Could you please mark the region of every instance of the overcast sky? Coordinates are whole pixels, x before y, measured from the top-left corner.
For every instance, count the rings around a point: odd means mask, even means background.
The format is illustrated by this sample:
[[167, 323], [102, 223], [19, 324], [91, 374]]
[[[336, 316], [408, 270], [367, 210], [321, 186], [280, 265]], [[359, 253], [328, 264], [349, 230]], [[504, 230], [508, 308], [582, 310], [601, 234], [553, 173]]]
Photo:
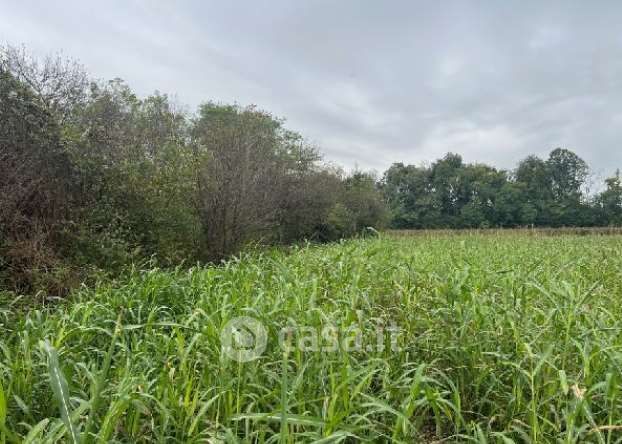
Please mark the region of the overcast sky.
[[588, 161], [598, 175], [607, 174], [622, 164], [622, 1], [536, 1], [445, 1], [439, 2], [338, 0], [234, 1], [16, 1], [0, 0], [0, 43], [24, 44], [37, 55], [63, 50], [67, 56], [79, 59], [93, 76], [104, 79], [122, 77], [141, 95], [157, 90], [171, 94], [192, 110], [201, 102], [209, 100], [255, 104], [287, 119], [289, 126], [320, 146], [327, 159], [350, 168], [356, 165], [381, 171], [394, 162], [417, 163], [436, 159], [448, 151], [458, 152], [468, 161], [481, 161], [509, 169], [530, 152], [544, 156], [555, 146], [569, 147]]

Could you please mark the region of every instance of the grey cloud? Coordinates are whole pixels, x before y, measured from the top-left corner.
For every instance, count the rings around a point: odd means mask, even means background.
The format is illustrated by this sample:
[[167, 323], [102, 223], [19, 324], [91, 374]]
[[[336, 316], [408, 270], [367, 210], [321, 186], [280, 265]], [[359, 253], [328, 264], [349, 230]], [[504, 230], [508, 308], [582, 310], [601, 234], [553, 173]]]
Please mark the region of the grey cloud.
[[83, 62], [94, 76], [102, 78], [123, 77], [142, 95], [157, 90], [178, 94], [179, 100], [193, 107], [209, 99], [246, 104], [253, 103], [289, 119], [289, 125], [320, 145], [327, 158], [350, 168], [357, 165], [382, 171], [394, 161], [417, 162], [433, 160], [447, 151], [460, 152], [468, 161], [484, 161], [508, 169], [530, 153], [544, 155], [557, 145], [571, 148], [588, 160], [597, 172], [606, 175], [622, 164], [622, 150], [617, 146], [622, 127], [622, 3], [614, 1], [588, 2], [557, 1], [548, 2], [490, 1], [464, 2], [360, 1], [323, 1], [221, 2], [213, 1], [47, 2], [0, 0], [0, 41], [26, 45], [40, 55], [60, 49]]

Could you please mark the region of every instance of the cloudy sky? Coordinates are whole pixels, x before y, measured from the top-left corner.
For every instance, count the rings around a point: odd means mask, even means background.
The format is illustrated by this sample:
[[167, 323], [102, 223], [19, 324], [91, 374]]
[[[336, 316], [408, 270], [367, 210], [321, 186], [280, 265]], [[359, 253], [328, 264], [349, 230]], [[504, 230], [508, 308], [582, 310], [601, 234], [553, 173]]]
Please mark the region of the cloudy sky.
[[288, 119], [288, 126], [320, 145], [327, 159], [351, 168], [356, 165], [382, 171], [394, 161], [417, 163], [436, 159], [448, 151], [460, 152], [467, 161], [483, 161], [508, 169], [530, 152], [544, 156], [556, 146], [571, 148], [589, 162], [600, 176], [622, 166], [622, 7], [621, 1], [454, 1], [433, 2], [352, 0], [216, 1], [58, 1], [0, 0], [0, 43], [23, 44], [38, 55], [62, 50], [66, 55], [80, 60], [94, 76], [103, 79], [121, 77], [142, 95], [158, 90], [172, 94], [192, 109], [205, 100], [254, 104]]

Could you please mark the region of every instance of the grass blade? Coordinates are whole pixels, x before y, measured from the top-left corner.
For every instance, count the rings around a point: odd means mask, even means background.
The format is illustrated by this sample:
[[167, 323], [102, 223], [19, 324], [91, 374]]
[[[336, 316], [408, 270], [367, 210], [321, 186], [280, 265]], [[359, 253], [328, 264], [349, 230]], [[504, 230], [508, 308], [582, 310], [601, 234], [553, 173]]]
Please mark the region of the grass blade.
[[74, 444], [80, 444], [81, 440], [77, 429], [71, 420], [70, 401], [67, 381], [60, 367], [57, 350], [47, 341], [43, 341], [41, 345], [48, 357], [48, 368], [50, 379], [50, 384], [60, 406], [61, 418], [65, 424], [70, 442]]

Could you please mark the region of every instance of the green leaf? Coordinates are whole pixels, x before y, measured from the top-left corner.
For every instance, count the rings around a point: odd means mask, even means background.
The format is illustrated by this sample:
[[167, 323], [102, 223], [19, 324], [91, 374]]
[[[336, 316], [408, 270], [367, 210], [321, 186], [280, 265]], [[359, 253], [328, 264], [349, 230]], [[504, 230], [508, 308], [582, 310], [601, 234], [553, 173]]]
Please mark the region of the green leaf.
[[77, 429], [71, 419], [70, 403], [68, 385], [65, 377], [59, 365], [57, 350], [46, 340], [41, 342], [41, 346], [48, 356], [48, 368], [50, 379], [50, 383], [55, 396], [60, 405], [61, 418], [65, 424], [70, 441], [74, 444], [80, 444], [81, 440]]
[[49, 423], [51, 421], [47, 418], [41, 421], [31, 429], [27, 436], [24, 439], [23, 444], [27, 444], [40, 442], [40, 436]]
[[560, 385], [563, 393], [566, 395], [568, 394], [569, 390], [566, 373], [563, 369], [558, 371], [560, 381]]
[[0, 381], [0, 425], [4, 426], [6, 424], [7, 410], [7, 406], [5, 394], [4, 392], [2, 383]]

